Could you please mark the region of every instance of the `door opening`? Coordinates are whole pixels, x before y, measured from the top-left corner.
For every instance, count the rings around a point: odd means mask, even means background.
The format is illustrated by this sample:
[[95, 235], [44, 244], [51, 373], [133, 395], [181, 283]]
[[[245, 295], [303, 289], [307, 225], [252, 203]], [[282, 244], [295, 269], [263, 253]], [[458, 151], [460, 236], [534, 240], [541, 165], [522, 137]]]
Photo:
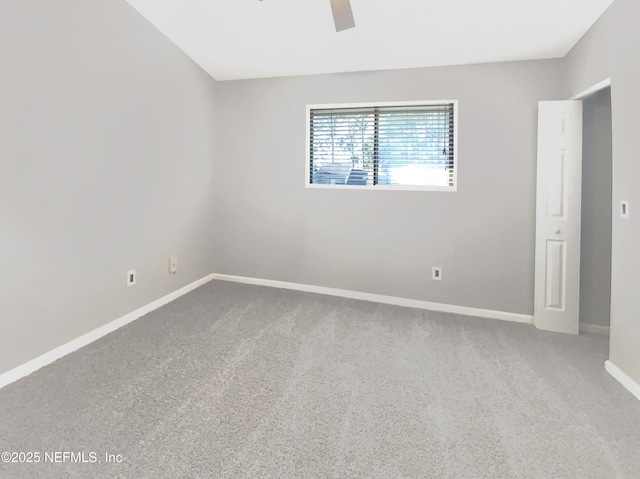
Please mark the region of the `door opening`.
[[582, 188], [580, 286], [580, 332], [608, 334], [609, 328], [611, 297], [611, 248], [612, 226], [612, 130], [611, 107], [611, 88], [609, 86], [582, 98], [583, 106], [583, 151]]
[[[540, 329], [576, 334], [580, 332], [609, 334], [611, 283], [612, 156], [611, 81], [607, 79], [564, 102], [540, 102], [538, 141], [538, 178], [536, 208], [536, 241], [534, 325]], [[582, 173], [583, 165], [585, 169], [584, 179]], [[583, 163], [583, 148], [586, 156]]]

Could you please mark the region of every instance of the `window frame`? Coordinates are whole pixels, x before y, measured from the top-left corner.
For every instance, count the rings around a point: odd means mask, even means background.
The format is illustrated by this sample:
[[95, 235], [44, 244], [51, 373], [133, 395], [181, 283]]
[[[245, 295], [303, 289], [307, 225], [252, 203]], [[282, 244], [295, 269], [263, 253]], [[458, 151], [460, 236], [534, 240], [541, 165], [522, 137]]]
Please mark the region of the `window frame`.
[[[318, 104], [306, 104], [305, 163], [305, 188], [317, 189], [360, 190], [372, 191], [381, 190], [457, 192], [458, 183], [458, 134], [459, 130], [458, 125], [459, 108], [457, 99], [451, 100], [402, 101], [384, 102], [342, 103]], [[389, 185], [385, 184], [365, 185], [339, 185], [311, 183], [311, 111], [318, 109], [333, 109], [362, 108], [416, 106], [428, 106], [452, 103], [454, 115], [453, 128], [454, 133], [453, 144], [453, 186], [421, 185]]]

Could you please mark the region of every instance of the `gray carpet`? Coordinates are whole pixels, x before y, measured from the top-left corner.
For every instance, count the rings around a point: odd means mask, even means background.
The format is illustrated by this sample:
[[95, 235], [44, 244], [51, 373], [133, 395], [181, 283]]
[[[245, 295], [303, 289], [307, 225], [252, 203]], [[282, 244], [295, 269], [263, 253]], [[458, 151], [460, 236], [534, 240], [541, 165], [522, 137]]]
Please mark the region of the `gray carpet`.
[[[640, 478], [640, 402], [604, 372], [607, 338], [585, 335], [577, 337], [541, 332], [530, 326], [369, 303], [324, 296], [214, 281], [18, 382], [0, 390], [0, 451], [40, 452], [39, 464], [0, 463], [0, 478], [552, 478]], [[44, 453], [85, 452], [85, 463], [45, 461]], [[122, 455], [121, 462], [105, 463], [105, 453]]]

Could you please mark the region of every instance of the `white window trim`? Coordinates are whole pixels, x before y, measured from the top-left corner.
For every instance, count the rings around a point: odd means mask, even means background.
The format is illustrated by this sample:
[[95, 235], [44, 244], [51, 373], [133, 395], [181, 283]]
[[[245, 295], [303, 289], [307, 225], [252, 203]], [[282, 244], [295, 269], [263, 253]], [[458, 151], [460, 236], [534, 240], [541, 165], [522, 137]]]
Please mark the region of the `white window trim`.
[[[343, 103], [319, 104], [310, 104], [306, 105], [305, 160], [305, 188], [316, 189], [347, 190], [374, 191], [388, 190], [405, 191], [426, 191], [449, 192], [456, 192], [458, 185], [458, 120], [459, 112], [458, 99], [454, 100], [403, 101], [385, 102]], [[369, 186], [314, 184], [310, 181], [311, 170], [310, 143], [310, 116], [312, 109], [348, 108], [371, 107], [435, 105], [449, 103], [453, 104], [454, 112], [454, 171], [453, 175], [454, 181], [454, 186], [429, 186], [407, 185], [377, 185]]]

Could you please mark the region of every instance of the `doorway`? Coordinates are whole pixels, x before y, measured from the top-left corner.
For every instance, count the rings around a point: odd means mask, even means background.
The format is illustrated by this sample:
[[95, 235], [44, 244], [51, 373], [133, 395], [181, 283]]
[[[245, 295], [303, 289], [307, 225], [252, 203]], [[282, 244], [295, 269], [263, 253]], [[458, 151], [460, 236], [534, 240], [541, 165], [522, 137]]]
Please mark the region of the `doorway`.
[[536, 245], [534, 311], [534, 324], [538, 329], [575, 334], [581, 332], [609, 334], [611, 298], [612, 176], [612, 132], [611, 81], [606, 80], [567, 101], [543, 101], [539, 103], [538, 126], [538, 150], [536, 212]]
[[608, 334], [610, 321], [611, 289], [612, 188], [612, 143], [611, 88], [609, 86], [581, 98], [583, 102], [583, 155], [582, 178], [581, 241], [580, 276], [580, 332]]

